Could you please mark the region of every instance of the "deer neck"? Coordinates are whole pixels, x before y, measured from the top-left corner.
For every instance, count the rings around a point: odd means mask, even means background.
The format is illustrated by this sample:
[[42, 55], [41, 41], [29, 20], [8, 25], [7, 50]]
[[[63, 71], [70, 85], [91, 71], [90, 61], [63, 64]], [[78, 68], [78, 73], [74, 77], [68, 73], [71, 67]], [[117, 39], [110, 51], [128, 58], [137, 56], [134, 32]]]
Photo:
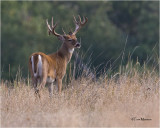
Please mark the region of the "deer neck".
[[68, 64], [70, 60], [74, 51], [74, 48], [69, 48], [64, 42], [58, 52], [62, 57], [66, 59], [66, 60]]

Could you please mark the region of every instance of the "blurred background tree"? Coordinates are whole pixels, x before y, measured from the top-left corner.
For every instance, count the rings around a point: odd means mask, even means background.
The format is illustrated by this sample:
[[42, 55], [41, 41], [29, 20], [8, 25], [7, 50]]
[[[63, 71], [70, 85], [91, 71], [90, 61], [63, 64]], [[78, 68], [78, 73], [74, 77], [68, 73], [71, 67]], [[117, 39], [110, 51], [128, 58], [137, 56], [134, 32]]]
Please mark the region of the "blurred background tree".
[[[56, 51], [60, 47], [61, 43], [53, 36], [48, 36], [45, 20], [48, 19], [50, 22], [52, 15], [55, 21], [58, 21], [57, 32], [62, 33], [62, 27], [67, 32], [74, 29], [73, 19], [73, 15], [77, 16], [79, 14], [82, 16], [87, 16], [89, 20], [87, 25], [77, 34], [79, 41], [81, 37], [82, 46], [81, 49], [75, 51], [80, 51], [80, 54], [84, 55], [83, 60], [86, 64], [89, 58], [91, 58], [91, 68], [97, 67], [98, 72], [105, 68], [107, 70], [112, 64], [113, 70], [117, 70], [120, 64], [125, 65], [130, 57], [135, 63], [138, 57], [141, 64], [145, 61], [151, 64], [151, 66], [157, 64], [158, 60], [158, 52], [159, 30], [159, 1], [125, 1], [117, 2], [119, 1], [83, 2], [67, 2], [49, 1], [45, 2], [39, 1], [40, 2], [24, 1], [2, 1], [1, 4], [1, 48], [1, 61], [2, 79], [9, 79], [9, 64], [10, 66], [10, 77], [14, 78], [19, 66], [22, 68], [23, 76], [26, 77], [28, 73], [28, 59], [31, 53], [40, 51], [48, 54]], [[73, 56], [72, 61], [75, 59]]]

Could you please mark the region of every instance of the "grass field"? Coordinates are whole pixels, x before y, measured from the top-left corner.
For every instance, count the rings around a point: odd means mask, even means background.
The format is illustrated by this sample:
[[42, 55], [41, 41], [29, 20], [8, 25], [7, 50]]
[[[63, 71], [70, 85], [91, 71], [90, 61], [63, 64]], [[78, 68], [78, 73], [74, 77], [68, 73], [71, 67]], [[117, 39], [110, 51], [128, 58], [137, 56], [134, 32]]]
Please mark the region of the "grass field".
[[130, 126], [142, 127], [146, 126], [151, 127], [159, 127], [159, 76], [154, 70], [150, 71], [146, 71], [140, 72], [133, 68], [129, 72], [125, 71], [124, 73], [116, 74], [110, 77], [107, 77], [103, 74], [98, 80], [94, 81], [88, 77], [83, 77], [76, 80], [72, 80], [67, 87], [63, 89], [61, 96], [55, 90], [52, 98], [53, 99], [49, 98], [48, 89], [46, 88], [42, 90], [42, 96], [40, 100], [35, 98], [34, 91], [32, 87], [22, 80], [12, 83], [12, 87], [8, 81], [8, 83], [2, 80], [1, 83], [1, 127], [28, 127], [32, 126], [41, 127], [48, 127], [57, 126], [69, 127], [73, 126], [76, 127], [81, 126], [86, 127], [93, 126], [97, 127], [101, 126], [108, 127], [119, 127], [117, 126], [125, 127], [123, 126], [132, 127]]

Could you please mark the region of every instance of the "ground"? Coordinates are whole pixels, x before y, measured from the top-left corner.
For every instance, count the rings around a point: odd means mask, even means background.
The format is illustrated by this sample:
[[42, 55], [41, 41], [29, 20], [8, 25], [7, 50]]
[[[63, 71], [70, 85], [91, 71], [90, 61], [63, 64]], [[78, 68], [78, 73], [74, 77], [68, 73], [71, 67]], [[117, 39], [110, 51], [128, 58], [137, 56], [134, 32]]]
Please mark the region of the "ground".
[[158, 86], [159, 79], [158, 75], [144, 72], [145, 73], [135, 73], [130, 74], [126, 74], [116, 75], [109, 78], [105, 77], [100, 77], [98, 80], [94, 81], [88, 78], [81, 78], [77, 80], [72, 80], [65, 89], [64, 87], [61, 96], [54, 90], [53, 98], [49, 98], [48, 88], [43, 88], [41, 99], [36, 99], [34, 92], [34, 90], [30, 84], [26, 84], [26, 82], [20, 81], [12, 83], [12, 87], [6, 82], [2, 80], [1, 83], [1, 127], [9, 127], [13, 126], [18, 127], [35, 127], [59, 126], [72, 127], [70, 126], [79, 127], [77, 126], [89, 127], [93, 126], [97, 127], [101, 126], [106, 127], [119, 127], [131, 127], [135, 126], [140, 127], [146, 126], [151, 127], [158, 127], [159, 123], [159, 84]]

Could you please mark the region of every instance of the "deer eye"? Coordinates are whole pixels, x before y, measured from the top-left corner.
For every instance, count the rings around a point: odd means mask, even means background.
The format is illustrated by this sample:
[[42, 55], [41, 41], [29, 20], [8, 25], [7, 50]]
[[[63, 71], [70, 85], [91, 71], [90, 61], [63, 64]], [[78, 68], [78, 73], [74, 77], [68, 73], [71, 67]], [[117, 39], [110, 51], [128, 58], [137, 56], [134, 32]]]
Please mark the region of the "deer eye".
[[72, 40], [73, 39], [69, 39], [67, 40], [71, 42]]

